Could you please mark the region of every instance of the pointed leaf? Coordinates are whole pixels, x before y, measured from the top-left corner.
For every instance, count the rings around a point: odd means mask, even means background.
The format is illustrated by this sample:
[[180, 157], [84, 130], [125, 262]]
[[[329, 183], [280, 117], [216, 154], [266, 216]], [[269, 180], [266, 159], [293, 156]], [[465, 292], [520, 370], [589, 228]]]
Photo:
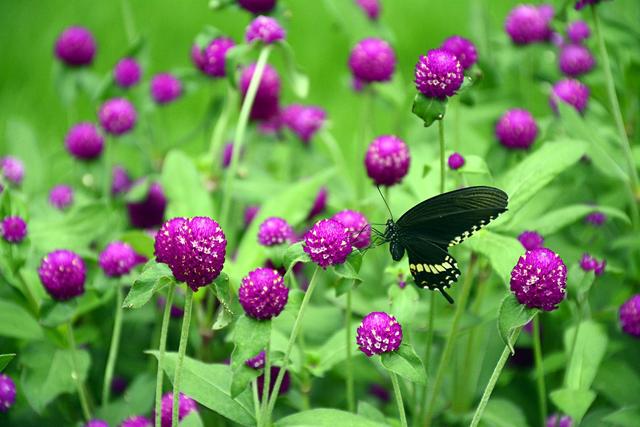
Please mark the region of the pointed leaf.
[[41, 327], [31, 314], [21, 306], [13, 302], [4, 300], [0, 300], [0, 336], [30, 340], [37, 340], [43, 338], [43, 332]]
[[152, 258], [144, 267], [140, 275], [134, 282], [130, 290], [123, 303], [123, 308], [139, 308], [146, 304], [153, 296], [154, 294], [170, 284], [173, 279], [171, 271], [167, 265], [163, 263], [158, 263]]
[[0, 372], [4, 371], [6, 367], [16, 355], [15, 353], [11, 353], [9, 354], [0, 354]]
[[447, 99], [442, 100], [437, 98], [429, 98], [420, 93], [415, 95], [412, 111], [415, 115], [424, 121], [424, 127], [429, 127], [437, 120], [442, 120], [446, 112]]
[[357, 415], [344, 411], [333, 409], [326, 409], [320, 408], [299, 412], [288, 416], [279, 420], [275, 423], [275, 427], [338, 427], [381, 427], [387, 425], [372, 421], [362, 416]]
[[550, 395], [552, 401], [560, 410], [562, 412], [570, 416], [578, 425], [596, 397], [596, 393], [587, 389], [580, 389], [565, 388], [553, 391]]
[[172, 150], [167, 155], [165, 159], [162, 171], [162, 183], [168, 202], [166, 217], [171, 218], [181, 216], [189, 217], [196, 216], [207, 216], [209, 217], [213, 215], [213, 205], [211, 197], [204, 187], [202, 179], [193, 161], [185, 154], [179, 150]]
[[511, 353], [514, 354], [514, 344], [516, 337], [513, 336], [513, 332], [520, 328], [531, 321], [539, 311], [538, 309], [531, 309], [518, 302], [514, 294], [509, 293], [503, 300], [500, 306], [498, 314], [498, 327], [499, 333], [504, 343], [511, 349]]
[[271, 320], [259, 321], [244, 315], [242, 315], [235, 324], [233, 335], [234, 349], [231, 357], [232, 375], [231, 396], [235, 397], [244, 391], [252, 380], [258, 377], [260, 371], [247, 366], [245, 362], [267, 348], [271, 334]]
[[397, 351], [393, 352], [383, 353], [381, 356], [381, 362], [384, 367], [406, 379], [414, 383], [425, 384], [427, 379], [426, 372], [422, 362], [411, 345], [403, 343]]

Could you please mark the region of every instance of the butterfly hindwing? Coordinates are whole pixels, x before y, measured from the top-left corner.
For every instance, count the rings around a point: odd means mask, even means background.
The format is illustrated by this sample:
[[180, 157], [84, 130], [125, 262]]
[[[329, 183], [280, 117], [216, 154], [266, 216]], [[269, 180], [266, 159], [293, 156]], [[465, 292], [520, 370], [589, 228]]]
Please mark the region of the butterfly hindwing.
[[405, 245], [408, 254], [409, 262], [409, 268], [417, 286], [431, 290], [443, 290], [449, 287], [456, 281], [460, 274], [457, 264], [454, 258], [448, 253], [446, 249], [433, 242], [419, 236], [406, 240]]

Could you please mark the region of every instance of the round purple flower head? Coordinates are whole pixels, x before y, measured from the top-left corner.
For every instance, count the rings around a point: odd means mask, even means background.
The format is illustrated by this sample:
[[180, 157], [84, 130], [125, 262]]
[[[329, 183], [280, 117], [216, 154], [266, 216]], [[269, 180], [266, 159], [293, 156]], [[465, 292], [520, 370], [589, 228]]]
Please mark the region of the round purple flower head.
[[356, 4], [363, 10], [370, 20], [377, 21], [380, 15], [381, 5], [379, 0], [356, 0]]
[[455, 35], [450, 37], [444, 41], [440, 48], [453, 54], [454, 54], [465, 71], [476, 63], [478, 57], [475, 45], [469, 40], [459, 36]]
[[[161, 427], [171, 427], [173, 404], [173, 392], [169, 392], [163, 395], [161, 405]], [[187, 415], [194, 411], [197, 411], [197, 405], [195, 401], [182, 393], [179, 393], [179, 421], [183, 420]]]
[[323, 213], [326, 208], [328, 196], [328, 190], [326, 187], [322, 187], [319, 191], [309, 212], [307, 216], [307, 220], [309, 220], [322, 213]]
[[123, 98], [114, 98], [104, 102], [99, 111], [99, 119], [102, 127], [107, 133], [118, 136], [128, 132], [135, 126], [137, 115], [135, 108], [129, 101]]
[[122, 58], [116, 65], [113, 72], [115, 81], [121, 88], [128, 88], [134, 86], [140, 81], [141, 75], [141, 68], [137, 61], [133, 58]]
[[285, 108], [281, 113], [283, 123], [305, 143], [309, 143], [315, 134], [321, 129], [325, 122], [326, 118], [326, 112], [321, 108], [313, 106], [305, 106], [298, 104], [294, 104]]
[[573, 427], [573, 422], [570, 416], [562, 416], [558, 414], [553, 414], [547, 418], [546, 427]]
[[553, 110], [557, 112], [557, 99], [567, 104], [572, 106], [580, 113], [584, 113], [587, 106], [590, 92], [587, 86], [576, 80], [572, 79], [566, 79], [558, 82], [553, 86], [552, 93], [550, 99], [550, 104]]
[[72, 26], [63, 31], [56, 41], [55, 46], [55, 53], [58, 58], [67, 65], [71, 67], [76, 67], [88, 65], [92, 63], [96, 50], [96, 43], [94, 38], [90, 31], [83, 27], [76, 26]]
[[577, 2], [576, 0], [575, 8], [576, 10], [580, 10], [584, 8], [589, 5], [595, 5], [601, 2], [603, 0], [578, 0]]
[[143, 416], [132, 416], [123, 421], [120, 425], [120, 427], [152, 427], [153, 425], [152, 421]]
[[417, 89], [426, 97], [443, 99], [454, 95], [461, 86], [463, 82], [464, 78], [462, 65], [453, 53], [443, 49], [435, 49], [427, 52], [427, 55], [420, 56], [419, 60], [415, 67], [415, 84]]
[[554, 252], [544, 247], [527, 252], [519, 258], [518, 262], [511, 272], [510, 288], [519, 302], [529, 308], [536, 308], [546, 311], [556, 310], [558, 304], [565, 298], [565, 291], [567, 276], [567, 269], [562, 259]]
[[14, 403], [16, 396], [16, 387], [14, 382], [9, 376], [4, 374], [0, 374], [0, 412], [7, 412]]
[[309, 256], [313, 262], [324, 269], [332, 265], [336, 265], [344, 263], [349, 254], [352, 252], [351, 237], [349, 230], [342, 224], [332, 219], [323, 219], [318, 222], [308, 231], [304, 237], [303, 249]]
[[11, 156], [5, 156], [0, 159], [0, 173], [10, 182], [15, 185], [20, 185], [24, 177], [25, 170], [22, 161], [15, 157]]
[[282, 277], [276, 270], [267, 268], [257, 268], [244, 277], [238, 292], [239, 301], [248, 316], [258, 320], [266, 320], [278, 316], [283, 310], [288, 300], [289, 289], [284, 285], [284, 281]]
[[570, 23], [567, 28], [566, 31], [568, 37], [572, 43], [579, 44], [590, 37], [591, 33], [590, 28], [586, 22], [581, 20], [577, 20]]
[[244, 212], [244, 223], [247, 228], [253, 221], [257, 215], [260, 209], [260, 207], [256, 205], [249, 205], [251, 206], [247, 206]]
[[111, 191], [113, 195], [121, 194], [127, 192], [131, 188], [132, 182], [126, 170], [121, 166], [116, 165], [112, 169], [112, 180]]
[[246, 10], [255, 14], [267, 13], [271, 12], [274, 8], [276, 4], [276, 0], [238, 0], [239, 5]]
[[176, 77], [169, 73], [161, 73], [154, 76], [151, 82], [151, 94], [156, 103], [161, 104], [166, 104], [171, 102], [178, 98], [182, 93], [182, 84]]
[[87, 422], [84, 427], [109, 427], [108, 423], [106, 421], [98, 419], [94, 419]]
[[41, 281], [46, 290], [54, 300], [61, 301], [65, 301], [83, 294], [86, 276], [86, 268], [84, 262], [78, 255], [71, 251], [67, 250], [56, 250], [46, 255], [42, 260], [38, 272]]
[[258, 16], [247, 26], [245, 37], [247, 44], [256, 41], [260, 41], [266, 44], [271, 44], [284, 39], [286, 34], [284, 29], [280, 25], [276, 19], [265, 16]]
[[570, 77], [577, 77], [592, 70], [595, 65], [595, 60], [588, 48], [584, 46], [576, 44], [570, 44], [562, 47], [559, 58], [559, 67], [562, 73]]
[[130, 245], [123, 242], [117, 241], [109, 244], [99, 256], [99, 265], [106, 275], [110, 277], [119, 277], [129, 273], [136, 264], [136, 253]]
[[460, 154], [456, 152], [455, 152], [449, 156], [448, 160], [448, 164], [451, 169], [454, 170], [460, 169], [465, 164], [465, 160], [463, 156]]
[[168, 265], [177, 281], [185, 282], [194, 292], [203, 286], [207, 285], [217, 278], [222, 270], [225, 259], [227, 241], [224, 233], [216, 221], [207, 217], [183, 218], [179, 217], [166, 221], [157, 234], [155, 241], [155, 253], [157, 261]]
[[104, 139], [95, 125], [87, 122], [85, 122], [74, 125], [67, 134], [65, 140], [65, 145], [68, 152], [77, 159], [84, 160], [91, 160], [100, 156], [102, 152], [104, 144]]
[[368, 147], [365, 158], [365, 164], [368, 176], [373, 180], [376, 185], [381, 185], [390, 186], [399, 183], [407, 174], [410, 164], [410, 154], [407, 145], [400, 139], [392, 135], [384, 135], [375, 139]]
[[602, 226], [605, 222], [606, 220], [606, 216], [607, 215], [602, 212], [597, 211], [589, 214], [585, 217], [585, 222], [588, 224], [598, 227]]
[[498, 139], [503, 146], [510, 149], [528, 149], [534, 142], [538, 133], [538, 128], [535, 120], [531, 114], [527, 110], [521, 109], [513, 109], [507, 111], [500, 119], [496, 125], [495, 132]]
[[[279, 111], [280, 83], [280, 79], [277, 72], [274, 68], [267, 64], [261, 79], [250, 115], [251, 120], [266, 121], [278, 115]], [[246, 95], [257, 64], [252, 64], [243, 69], [240, 79], [240, 88], [243, 98]]]
[[277, 217], [271, 217], [264, 220], [259, 227], [258, 236], [258, 242], [264, 246], [273, 246], [291, 242], [294, 236], [294, 232], [291, 226], [284, 219]]
[[151, 184], [146, 199], [138, 202], [128, 203], [127, 208], [130, 221], [134, 227], [144, 229], [156, 227], [160, 226], [163, 222], [167, 201], [162, 188], [160, 184], [155, 182]]
[[0, 233], [5, 241], [12, 243], [19, 243], [26, 237], [27, 233], [27, 224], [21, 217], [17, 216], [10, 216], [4, 218], [0, 223]]
[[73, 203], [74, 197], [74, 193], [73, 188], [67, 185], [58, 185], [53, 187], [49, 194], [49, 203], [54, 207], [59, 210], [63, 210], [67, 208]]
[[261, 369], [265, 367], [266, 354], [265, 351], [261, 351], [259, 354], [251, 358], [246, 360], [245, 363], [247, 366], [253, 369], [257, 370]]
[[518, 239], [526, 251], [530, 251], [536, 249], [542, 248], [544, 243], [544, 238], [538, 233], [534, 231], [523, 231], [518, 237]]
[[589, 271], [593, 271], [597, 267], [598, 263], [597, 259], [596, 259], [587, 253], [586, 253], [582, 255], [582, 257], [579, 263], [582, 270], [586, 272]]
[[[281, 368], [276, 366], [272, 366], [270, 370], [269, 393], [270, 397], [273, 392], [275, 385], [276, 379], [279, 373]], [[289, 389], [290, 385], [290, 374], [285, 371], [278, 395], [282, 395], [287, 393]], [[257, 386], [259, 399], [261, 400], [263, 395], [263, 390], [265, 378], [265, 374], [264, 373], [257, 378]]]
[[549, 36], [549, 20], [545, 10], [533, 5], [517, 5], [508, 15], [505, 22], [505, 29], [514, 44], [521, 45], [544, 41]]
[[350, 234], [352, 247], [353, 246], [358, 249], [362, 249], [369, 246], [371, 239], [371, 228], [366, 217], [361, 212], [350, 210], [344, 210], [337, 213], [331, 218], [344, 226]]
[[231, 38], [225, 37], [219, 37], [211, 41], [203, 51], [195, 44], [192, 50], [192, 57], [198, 68], [206, 74], [213, 77], [224, 77], [226, 74], [226, 59], [228, 51], [235, 46], [235, 42]]
[[619, 316], [621, 327], [624, 332], [637, 338], [640, 338], [640, 294], [635, 294], [620, 307]]
[[351, 52], [349, 59], [349, 66], [354, 77], [363, 83], [380, 82], [388, 81], [391, 79], [396, 67], [396, 57], [393, 49], [386, 41], [376, 38], [366, 38], [355, 45]]
[[360, 350], [369, 357], [379, 354], [396, 351], [400, 346], [403, 338], [402, 327], [397, 321], [395, 317], [383, 312], [372, 312], [365, 316], [357, 330], [357, 335], [356, 340]]

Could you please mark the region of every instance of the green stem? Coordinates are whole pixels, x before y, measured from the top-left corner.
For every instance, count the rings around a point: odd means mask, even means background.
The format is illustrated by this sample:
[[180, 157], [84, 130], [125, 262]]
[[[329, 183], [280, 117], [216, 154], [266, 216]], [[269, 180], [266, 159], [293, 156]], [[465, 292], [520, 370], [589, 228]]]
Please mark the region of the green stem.
[[111, 384], [118, 353], [120, 338], [122, 327], [123, 310], [122, 306], [123, 300], [123, 292], [121, 283], [118, 282], [116, 292], [116, 304], [111, 342], [104, 377], [102, 395], [102, 405], [104, 406], [109, 402], [110, 396]]
[[[482, 417], [484, 411], [502, 371], [511, 353], [510, 346], [506, 345], [496, 365], [482, 396], [481, 400], [477, 407], [470, 425], [470, 427], [476, 427], [479, 423]], [[522, 328], [517, 328], [511, 335], [509, 338], [512, 342], [515, 342]]]
[[351, 333], [352, 307], [352, 292], [350, 289], [346, 294], [346, 309], [345, 313], [346, 333], [346, 355], [347, 359], [346, 386], [348, 409], [351, 412], [355, 412], [355, 405], [354, 382], [353, 369]]
[[445, 163], [445, 144], [444, 127], [444, 123], [442, 119], [438, 121], [439, 138], [440, 152], [440, 193], [444, 193], [445, 189], [445, 178], [446, 174]]
[[[158, 414], [162, 412], [162, 397], [164, 373], [163, 368], [166, 345], [171, 309], [173, 301], [176, 283], [172, 280], [170, 284], [166, 299], [165, 304], [160, 335], [160, 339], [158, 347], [158, 361], [156, 381], [155, 412]], [[155, 422], [155, 427], [161, 427], [161, 417], [156, 417]]]
[[259, 397], [258, 393], [257, 380], [254, 379], [252, 382], [252, 388], [254, 407], [254, 411], [256, 420], [256, 424], [257, 426], [261, 426], [261, 406]]
[[221, 113], [212, 132], [210, 140], [209, 157], [211, 161], [212, 170], [214, 171], [219, 169], [222, 163], [217, 156], [221, 156], [224, 137], [231, 114], [236, 103], [235, 96], [235, 92], [231, 86], [228, 86], [227, 93]]
[[242, 148], [251, 110], [272, 48], [272, 45], [266, 45], [261, 51], [245, 97], [243, 101], [233, 141], [232, 156], [230, 165], [226, 173], [226, 177], [223, 188], [221, 211], [220, 217], [223, 228], [228, 229], [227, 221], [230, 208], [232, 190], [239, 164], [239, 159]]
[[[427, 326], [427, 333], [425, 351], [423, 361], [425, 368], [428, 374], [430, 365], [432, 346], [433, 348], [434, 331], [435, 309], [436, 297], [435, 292], [431, 292], [429, 306], [430, 304]], [[428, 390], [428, 384], [424, 385], [421, 400], [421, 404], [417, 419], [422, 420], [425, 414], [426, 408], [425, 402]]]
[[135, 39], [136, 35], [135, 23], [129, 0], [122, 0], [121, 4], [122, 8], [122, 12], [125, 30], [129, 44], [133, 43]]
[[394, 372], [388, 371], [391, 379], [397, 404], [400, 417], [400, 423], [402, 427], [408, 427], [405, 411], [402, 395], [397, 376]]
[[269, 393], [271, 378], [271, 362], [270, 345], [270, 341], [269, 341], [265, 350], [265, 366], [263, 375], [264, 375], [261, 405], [261, 415], [260, 419], [263, 426], [267, 426], [269, 418], [268, 419], [267, 414], [269, 399]]
[[72, 365], [72, 371], [71, 375], [76, 385], [77, 391], [79, 398], [83, 415], [86, 421], [91, 420], [91, 412], [89, 408], [88, 397], [87, 397], [83, 382], [80, 378], [79, 374], [77, 356], [77, 351], [74, 333], [73, 330], [72, 321], [70, 321], [67, 328], [69, 345], [71, 353]]
[[544, 374], [544, 368], [541, 349], [541, 335], [539, 316], [536, 315], [533, 320], [533, 343], [535, 364], [537, 385], [539, 404], [540, 425], [544, 424], [547, 416], [547, 407]]
[[182, 372], [182, 367], [188, 343], [189, 333], [189, 328], [192, 315], [193, 297], [193, 290], [187, 286], [185, 301], [185, 309], [183, 319], [179, 345], [178, 356], [175, 368], [173, 387], [173, 394], [172, 427], [178, 427], [179, 417], [179, 401], [181, 376]]
[[102, 152], [104, 168], [103, 176], [103, 196], [105, 200], [109, 204], [111, 197], [111, 182], [112, 178], [111, 151], [111, 144], [116, 140], [113, 138], [107, 138], [104, 145], [103, 154]]

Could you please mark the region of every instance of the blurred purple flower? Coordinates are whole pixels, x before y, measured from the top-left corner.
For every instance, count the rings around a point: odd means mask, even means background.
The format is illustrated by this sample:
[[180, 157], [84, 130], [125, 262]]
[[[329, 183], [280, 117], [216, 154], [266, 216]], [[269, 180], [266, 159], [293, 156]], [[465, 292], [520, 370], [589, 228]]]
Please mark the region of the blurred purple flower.
[[321, 187], [314, 200], [314, 202], [307, 216], [307, 220], [309, 220], [320, 214], [324, 212], [326, 208], [328, 196], [329, 195], [327, 187]]
[[11, 156], [5, 156], [0, 158], [0, 172], [4, 178], [14, 185], [19, 186], [24, 178], [25, 170], [23, 162], [19, 159], [15, 157]]
[[456, 170], [461, 168], [465, 163], [465, 161], [464, 157], [460, 154], [456, 152], [454, 152], [449, 156], [448, 161], [448, 165], [452, 170]]
[[463, 69], [466, 70], [475, 64], [478, 58], [476, 47], [471, 41], [458, 35], [454, 35], [445, 40], [440, 48], [455, 55]]
[[57, 185], [50, 190], [49, 197], [49, 203], [54, 207], [59, 210], [63, 210], [67, 208], [73, 204], [74, 198], [74, 192], [73, 188], [67, 185]]
[[358, 249], [363, 249], [369, 246], [371, 239], [371, 227], [366, 217], [360, 212], [352, 210], [344, 210], [335, 214], [331, 219], [338, 222], [344, 226], [350, 234], [351, 240], [351, 244]]
[[99, 118], [101, 125], [106, 132], [112, 135], [117, 136], [127, 133], [134, 127], [137, 119], [137, 114], [133, 105], [127, 100], [123, 98], [114, 98], [104, 102], [100, 108], [99, 113]]
[[263, 16], [258, 16], [249, 24], [246, 30], [245, 37], [246, 42], [249, 43], [256, 41], [260, 41], [266, 44], [271, 44], [285, 39], [286, 32], [280, 25], [277, 20], [271, 17]]
[[285, 243], [289, 243], [293, 240], [294, 234], [292, 227], [284, 219], [277, 217], [271, 217], [264, 220], [259, 227], [258, 236], [258, 242], [264, 246], [273, 246]]
[[63, 62], [68, 66], [75, 67], [90, 65], [92, 62], [96, 52], [96, 42], [91, 32], [86, 28], [78, 26], [72, 26], [65, 29], [61, 34], [56, 41], [54, 50], [57, 58]]
[[[279, 114], [280, 83], [280, 79], [276, 70], [268, 64], [267, 64], [259, 84], [250, 116], [251, 120], [265, 121], [271, 119]], [[240, 79], [240, 89], [243, 99], [246, 95], [257, 64], [251, 64], [243, 69]]]
[[22, 241], [26, 237], [27, 233], [27, 225], [25, 221], [19, 216], [8, 216], [0, 221], [0, 233], [5, 241], [11, 243], [18, 243]]
[[154, 76], [151, 82], [150, 90], [153, 98], [157, 104], [167, 104], [177, 99], [182, 93], [182, 84], [178, 78], [169, 73], [161, 73]]
[[289, 289], [285, 286], [283, 278], [276, 270], [265, 268], [257, 268], [242, 279], [242, 283], [238, 292], [238, 298], [246, 314], [251, 317], [258, 320], [266, 320], [278, 316], [284, 309], [288, 300]]
[[355, 45], [351, 52], [349, 59], [349, 66], [354, 77], [364, 83], [379, 82], [389, 81], [391, 79], [396, 67], [396, 57], [393, 49], [386, 41], [376, 38], [366, 38]]
[[93, 123], [83, 122], [75, 125], [70, 129], [65, 138], [65, 145], [67, 150], [71, 155], [80, 160], [92, 160], [98, 158], [102, 153], [104, 145], [104, 140], [97, 127]]
[[624, 332], [634, 337], [640, 338], [640, 293], [633, 296], [622, 305], [619, 310], [619, 318], [621, 327]]
[[122, 88], [129, 88], [139, 83], [142, 72], [139, 64], [135, 58], [128, 57], [120, 60], [114, 68], [113, 73], [115, 82]]
[[576, 44], [570, 44], [562, 46], [559, 57], [559, 67], [562, 73], [570, 77], [577, 77], [587, 73], [593, 69], [595, 65], [595, 59], [587, 47]]
[[542, 248], [544, 243], [544, 238], [538, 233], [534, 231], [523, 231], [518, 237], [518, 239], [525, 249], [527, 251]]
[[557, 100], [559, 100], [574, 107], [579, 113], [584, 113], [587, 107], [590, 93], [589, 88], [585, 85], [578, 81], [573, 79], [565, 79], [554, 84], [550, 98], [550, 104], [553, 110], [557, 112]]
[[[167, 201], [162, 188], [160, 184], [155, 182], [150, 185], [147, 196], [144, 200], [127, 204], [127, 208], [130, 222], [135, 228], [146, 229], [160, 226], [163, 222], [164, 215], [167, 204]], [[141, 180], [139, 183], [134, 185], [143, 185]]]
[[305, 143], [309, 143], [315, 134], [321, 129], [325, 122], [326, 118], [326, 112], [321, 108], [313, 106], [305, 106], [298, 104], [292, 104], [284, 109], [281, 113], [282, 122]]
[[243, 8], [248, 11], [254, 14], [267, 13], [271, 12], [275, 8], [276, 0], [238, 0], [238, 4]]
[[498, 139], [503, 146], [510, 149], [529, 149], [534, 142], [538, 133], [538, 127], [534, 118], [527, 110], [519, 109], [511, 109], [504, 113], [496, 125], [495, 132]]
[[0, 412], [7, 412], [15, 402], [16, 396], [16, 387], [14, 382], [8, 375], [0, 373]]
[[365, 160], [365, 166], [367, 171], [367, 175], [373, 180], [376, 185], [391, 186], [400, 182], [406, 175], [409, 169], [410, 163], [410, 154], [407, 146], [404, 141], [393, 135], [384, 135], [374, 139], [367, 149]]
[[49, 253], [42, 259], [38, 272], [40, 280], [45, 289], [54, 300], [61, 301], [65, 301], [83, 294], [86, 276], [86, 268], [82, 258], [72, 251], [66, 250], [56, 250]]
[[568, 37], [572, 43], [579, 44], [581, 43], [590, 37], [591, 33], [590, 27], [586, 22], [581, 20], [577, 20], [572, 22], [568, 24], [566, 31]]

